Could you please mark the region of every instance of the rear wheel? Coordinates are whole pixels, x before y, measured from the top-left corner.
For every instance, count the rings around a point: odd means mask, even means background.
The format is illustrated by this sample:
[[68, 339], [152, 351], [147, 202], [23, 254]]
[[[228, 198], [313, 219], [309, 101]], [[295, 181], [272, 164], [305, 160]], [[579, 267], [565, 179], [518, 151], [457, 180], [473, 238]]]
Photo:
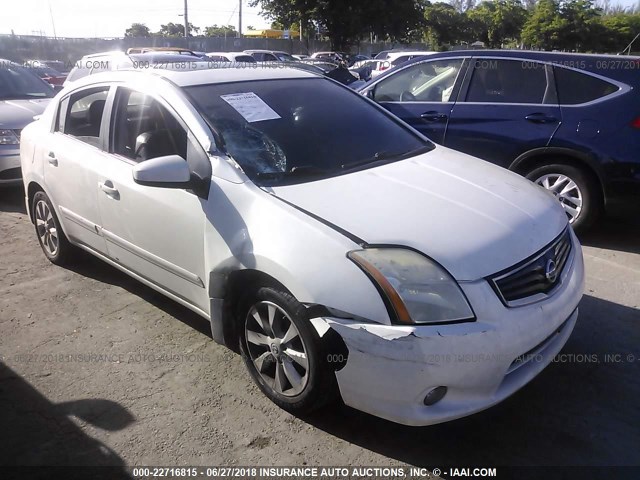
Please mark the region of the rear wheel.
[[61, 227], [58, 218], [48, 197], [44, 192], [40, 191], [34, 195], [32, 206], [36, 233], [41, 247], [46, 257], [53, 263], [57, 265], [67, 265], [73, 256], [74, 247], [70, 244]]
[[554, 195], [563, 207], [571, 224], [576, 231], [585, 230], [593, 224], [600, 214], [602, 209], [602, 201], [599, 189], [597, 184], [588, 173], [578, 167], [562, 163], [556, 163], [537, 167], [526, 174], [526, 178], [548, 190]]
[[334, 399], [337, 393], [335, 377], [323, 355], [322, 347], [318, 334], [306, 318], [305, 308], [288, 293], [275, 288], [263, 287], [243, 301], [240, 308], [241, 327], [239, 332], [240, 350], [246, 365], [253, 379], [265, 395], [282, 408], [295, 414], [306, 414], [324, 405]]

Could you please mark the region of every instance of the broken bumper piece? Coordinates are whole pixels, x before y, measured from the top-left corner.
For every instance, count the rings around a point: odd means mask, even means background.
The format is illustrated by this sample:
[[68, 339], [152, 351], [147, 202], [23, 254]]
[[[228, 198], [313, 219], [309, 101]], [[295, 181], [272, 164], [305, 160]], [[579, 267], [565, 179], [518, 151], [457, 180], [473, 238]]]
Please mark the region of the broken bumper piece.
[[462, 283], [462, 287], [474, 308], [477, 318], [475, 322], [448, 325], [396, 326], [357, 322], [336, 318], [319, 319], [341, 336], [348, 348], [348, 360], [336, 375], [343, 400], [349, 406], [398, 423], [416, 426], [440, 423], [469, 415], [499, 403], [525, 385], [543, 370], [561, 350], [575, 326], [578, 314], [577, 306], [582, 295], [584, 278], [582, 255], [572, 258], [571, 272], [559, 290], [543, 301], [515, 308], [504, 307], [486, 281]]

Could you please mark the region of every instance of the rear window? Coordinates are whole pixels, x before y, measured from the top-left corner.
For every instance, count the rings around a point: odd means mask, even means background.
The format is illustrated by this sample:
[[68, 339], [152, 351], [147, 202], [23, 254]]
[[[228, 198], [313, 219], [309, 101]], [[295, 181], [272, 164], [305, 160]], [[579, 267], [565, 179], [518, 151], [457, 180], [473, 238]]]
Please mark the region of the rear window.
[[396, 66], [407, 61], [412, 58], [414, 57], [412, 56], [400, 56], [391, 62], [392, 66]]
[[560, 104], [567, 105], [575, 105], [590, 102], [614, 93], [619, 90], [617, 86], [599, 78], [583, 73], [565, 68], [558, 67], [554, 67], [554, 71]]
[[210, 123], [221, 136], [227, 151], [239, 163], [250, 178], [260, 184], [275, 184], [296, 183], [345, 173], [357, 167], [364, 168], [382, 161], [395, 161], [431, 149], [433, 145], [400, 124], [359, 95], [322, 78], [259, 81], [193, 86], [185, 89]]
[[281, 61], [293, 61], [293, 62], [297, 61], [297, 59], [291, 55], [288, 54], [283, 52], [276, 52], [275, 54], [277, 58]]
[[235, 57], [235, 61], [237, 62], [252, 63], [257, 63], [255, 59], [251, 56], [249, 55], [239, 55]]
[[77, 66], [72, 69], [67, 78], [68, 82], [75, 81], [88, 75], [89, 75], [89, 69], [87, 68], [82, 68]]

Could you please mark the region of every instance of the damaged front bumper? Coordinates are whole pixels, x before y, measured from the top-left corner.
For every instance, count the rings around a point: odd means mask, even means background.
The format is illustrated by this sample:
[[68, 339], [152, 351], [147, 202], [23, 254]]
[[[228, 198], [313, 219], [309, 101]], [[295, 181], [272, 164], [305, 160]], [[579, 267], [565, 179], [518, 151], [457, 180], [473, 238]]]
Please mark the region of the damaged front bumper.
[[[569, 266], [570, 271], [559, 290], [547, 299], [530, 305], [513, 308], [505, 307], [485, 280], [462, 283], [462, 287], [477, 315], [477, 321], [462, 324], [440, 325], [393, 326], [360, 322], [332, 317], [316, 318], [340, 335], [348, 350], [348, 358], [345, 365], [335, 372], [343, 400], [349, 406], [398, 423], [417, 426], [439, 423], [469, 415], [499, 403], [525, 385], [544, 369], [562, 349], [575, 326], [578, 314], [577, 306], [581, 298], [584, 285], [584, 268], [579, 247]], [[424, 398], [434, 387], [447, 386], [447, 392], [441, 400], [430, 406], [425, 405]]]

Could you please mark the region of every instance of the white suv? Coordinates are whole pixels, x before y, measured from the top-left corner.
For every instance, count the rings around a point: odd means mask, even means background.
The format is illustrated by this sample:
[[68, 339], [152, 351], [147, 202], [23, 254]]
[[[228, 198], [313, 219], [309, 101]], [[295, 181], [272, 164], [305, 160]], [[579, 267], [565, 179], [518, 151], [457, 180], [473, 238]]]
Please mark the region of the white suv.
[[465, 416], [499, 402], [532, 380], [563, 347], [574, 327], [584, 282], [582, 250], [559, 203], [541, 188], [511, 172], [434, 144], [368, 99], [328, 79], [292, 68], [113, 72], [84, 78], [59, 94], [40, 119], [23, 130], [22, 161], [27, 206], [44, 253], [56, 265], [74, 261], [76, 249], [82, 248], [210, 320], [214, 340], [241, 352], [251, 376], [266, 395], [281, 407], [297, 413], [311, 410], [340, 395], [347, 405], [403, 424], [426, 425]]

